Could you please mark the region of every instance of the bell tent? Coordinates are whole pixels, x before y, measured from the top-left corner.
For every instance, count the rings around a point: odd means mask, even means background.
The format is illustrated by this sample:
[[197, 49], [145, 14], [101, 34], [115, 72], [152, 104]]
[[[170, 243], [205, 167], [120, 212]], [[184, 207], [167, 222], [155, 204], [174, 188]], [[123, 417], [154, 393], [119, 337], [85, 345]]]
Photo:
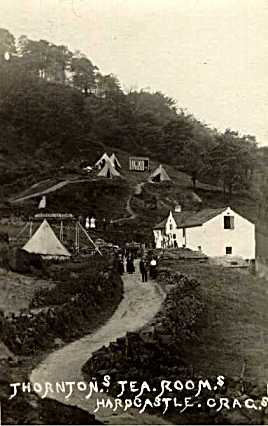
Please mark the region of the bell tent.
[[109, 159], [105, 164], [104, 166], [98, 174], [98, 176], [108, 178], [118, 177], [121, 176], [119, 172], [117, 171]]
[[96, 161], [95, 167], [99, 169], [102, 169], [107, 161], [110, 161], [110, 159], [106, 152], [105, 152], [97, 162]]
[[46, 208], [46, 197], [44, 194], [41, 199], [38, 206], [39, 209], [43, 209]]
[[56, 258], [67, 259], [72, 255], [68, 251], [63, 245], [57, 237], [49, 224], [46, 219], [45, 219], [37, 230], [27, 243], [24, 245], [23, 249], [28, 252], [38, 254], [45, 258]]
[[149, 180], [152, 182], [156, 182], [171, 181], [171, 180], [163, 166], [160, 164], [158, 168], [150, 175]]
[[121, 167], [121, 165], [118, 159], [114, 153], [110, 156], [110, 160], [114, 168], [115, 167], [116, 169], [120, 169]]

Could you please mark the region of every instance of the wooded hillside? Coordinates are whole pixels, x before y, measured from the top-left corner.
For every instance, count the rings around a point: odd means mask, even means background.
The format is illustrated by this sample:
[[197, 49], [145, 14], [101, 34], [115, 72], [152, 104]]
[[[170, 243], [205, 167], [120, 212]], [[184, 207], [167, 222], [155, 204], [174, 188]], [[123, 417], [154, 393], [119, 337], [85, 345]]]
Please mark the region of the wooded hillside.
[[230, 129], [223, 132], [210, 128], [185, 111], [172, 99], [159, 92], [151, 93], [145, 90], [124, 92], [117, 77], [111, 74], [103, 75], [91, 59], [81, 52], [73, 52], [66, 46], [57, 45], [52, 42], [44, 40], [32, 40], [23, 35], [17, 39], [6, 29], [0, 29], [0, 182], [2, 186], [19, 180], [24, 190], [30, 176], [48, 175], [62, 167], [79, 170], [84, 162], [92, 164], [105, 149], [110, 148], [140, 155], [148, 155], [154, 160], [171, 165], [190, 175], [194, 187], [197, 180], [220, 186], [230, 197], [234, 191], [253, 191], [262, 206], [264, 218], [266, 214], [266, 203], [259, 183], [254, 177], [258, 175], [262, 186], [266, 184], [263, 179], [266, 174], [267, 161], [263, 151], [257, 148], [255, 137], [250, 135], [242, 135]]

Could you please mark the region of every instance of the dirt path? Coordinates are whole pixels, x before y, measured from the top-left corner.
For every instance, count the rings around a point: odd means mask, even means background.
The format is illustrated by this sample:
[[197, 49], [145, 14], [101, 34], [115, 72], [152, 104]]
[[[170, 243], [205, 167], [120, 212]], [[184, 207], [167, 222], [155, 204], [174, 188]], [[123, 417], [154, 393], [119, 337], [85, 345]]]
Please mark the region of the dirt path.
[[[107, 323], [93, 334], [89, 335], [50, 354], [47, 359], [32, 372], [30, 379], [32, 383], [36, 382], [40, 383], [51, 382], [73, 381], [77, 382], [84, 379], [81, 373], [81, 368], [90, 357], [92, 353], [104, 345], [108, 345], [112, 341], [119, 337], [124, 336], [127, 331], [134, 331], [151, 321], [158, 311], [164, 299], [164, 294], [158, 285], [154, 282], [142, 283], [139, 274], [127, 275], [123, 277], [124, 283], [124, 297], [117, 310]], [[96, 418], [106, 424], [166, 424], [160, 417], [144, 414], [140, 415], [137, 411], [133, 410], [112, 413], [112, 410], [107, 408], [97, 411]], [[75, 391], [67, 401], [64, 394], [49, 393], [49, 397], [57, 400], [65, 404], [77, 406], [92, 413], [96, 406], [96, 397], [103, 398], [104, 394], [93, 394], [92, 398], [87, 400], [82, 392]]]
[[133, 220], [135, 219], [137, 215], [136, 214], [131, 207], [131, 203], [132, 195], [130, 195], [127, 201], [126, 208], [126, 210], [129, 214], [129, 216], [127, 217], [120, 218], [112, 220], [111, 223], [120, 223], [126, 221]]
[[[126, 211], [130, 214], [129, 215], [128, 217], [119, 218], [111, 221], [111, 223], [120, 223], [125, 221], [134, 220], [137, 216], [137, 215], [131, 207], [131, 202], [133, 195], [130, 195], [127, 201], [126, 207]], [[140, 195], [142, 192], [142, 188], [145, 184], [147, 182], [141, 182], [136, 185], [134, 191], [134, 195]]]
[[28, 195], [12, 199], [13, 200], [9, 200], [14, 203], [21, 202], [25, 201], [26, 200], [40, 196], [46, 195], [59, 189], [65, 186], [70, 183], [68, 180], [64, 180], [66, 181], [63, 181], [53, 185], [46, 189], [39, 191], [34, 192]]
[[[9, 201], [12, 203], [22, 202], [32, 198], [40, 197], [56, 191], [67, 185], [72, 184], [84, 182], [89, 182], [89, 178], [75, 178], [71, 179], [64, 179], [61, 181], [53, 184], [49, 184], [47, 188], [40, 189], [40, 187], [38, 190], [38, 184], [33, 185], [29, 190], [34, 190], [29, 194], [24, 195], [13, 198], [12, 197]], [[98, 179], [90, 179], [90, 182], [96, 181]]]

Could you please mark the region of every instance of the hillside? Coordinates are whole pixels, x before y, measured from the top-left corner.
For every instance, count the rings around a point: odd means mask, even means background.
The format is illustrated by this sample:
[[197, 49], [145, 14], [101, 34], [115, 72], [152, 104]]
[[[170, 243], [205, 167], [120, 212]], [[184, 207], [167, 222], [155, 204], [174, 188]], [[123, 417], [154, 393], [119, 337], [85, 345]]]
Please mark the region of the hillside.
[[[169, 210], [180, 204], [186, 209], [193, 210], [208, 207], [221, 207], [229, 204], [242, 215], [255, 222], [260, 226], [264, 224], [258, 217], [258, 207], [255, 199], [246, 192], [242, 193], [235, 193], [231, 198], [222, 191], [221, 187], [204, 183], [197, 181], [194, 190], [191, 178], [189, 175], [168, 164], [164, 164], [165, 169], [171, 178], [171, 182], [153, 183], [147, 182], [151, 172], [137, 172], [129, 171], [128, 164], [129, 154], [123, 151], [116, 150], [117, 155], [122, 167], [120, 171], [122, 177], [111, 179], [99, 178], [94, 171], [88, 174], [76, 165], [73, 166], [73, 172], [67, 172], [63, 169], [58, 171], [58, 175], [40, 181], [21, 191], [14, 185], [10, 193], [9, 202], [5, 203], [6, 212], [4, 216], [9, 216], [11, 212], [27, 220], [28, 216], [38, 212], [38, 205], [42, 195], [46, 194], [47, 204], [47, 211], [61, 213], [71, 213], [77, 217], [84, 218], [94, 216], [97, 220], [97, 227], [94, 237], [105, 237], [106, 240], [119, 243], [131, 240], [152, 242], [152, 227], [168, 214]], [[152, 171], [158, 166], [159, 162], [151, 161], [150, 167]], [[103, 218], [109, 226], [105, 230], [103, 226]], [[94, 160], [87, 163], [93, 165], [98, 157], [94, 155]], [[106, 149], [109, 154], [113, 153], [111, 149]]]
[[[2, 217], [18, 216], [25, 220], [36, 211], [41, 195], [46, 195], [50, 211], [65, 212], [84, 217], [94, 215], [100, 223], [105, 219], [112, 222], [108, 238], [122, 239], [151, 240], [151, 227], [166, 215], [169, 209], [180, 203], [184, 208], [217, 207], [228, 204], [258, 224], [259, 229], [265, 232], [268, 214], [267, 154], [257, 147], [255, 137], [227, 129], [223, 132], [210, 128], [185, 111], [172, 99], [159, 92], [152, 93], [145, 90], [124, 92], [116, 75], [102, 75], [91, 60], [81, 53], [71, 52], [68, 46], [58, 46], [46, 40], [30, 40], [26, 35], [17, 40], [8, 30], [0, 29], [0, 209]], [[148, 173], [128, 172], [128, 159], [130, 154], [150, 156], [152, 170], [162, 163], [173, 182], [152, 185], [147, 183]], [[95, 173], [87, 175], [83, 170], [84, 165], [93, 165], [105, 151], [109, 154], [116, 152], [122, 166], [122, 178], [110, 180], [96, 178]], [[6, 61], [3, 56], [6, 51], [10, 52], [10, 58]], [[203, 204], [197, 202], [197, 196], [201, 198]]]

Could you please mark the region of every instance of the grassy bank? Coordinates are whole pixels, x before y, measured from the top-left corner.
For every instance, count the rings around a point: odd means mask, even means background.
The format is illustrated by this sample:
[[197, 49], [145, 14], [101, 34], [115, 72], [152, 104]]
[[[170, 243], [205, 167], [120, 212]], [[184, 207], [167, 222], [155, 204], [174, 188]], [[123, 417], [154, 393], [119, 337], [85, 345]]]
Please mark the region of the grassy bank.
[[266, 338], [268, 323], [268, 314], [267, 307], [268, 297], [266, 281], [250, 274], [218, 266], [203, 264], [190, 264], [186, 262], [181, 262], [173, 267], [182, 273], [186, 273], [202, 283], [201, 287], [206, 306], [203, 326], [199, 333], [199, 344], [187, 354], [196, 371], [207, 375], [220, 374], [239, 376], [243, 370], [245, 378], [252, 380], [257, 384], [264, 385], [268, 379], [268, 365], [267, 360], [268, 342]]

